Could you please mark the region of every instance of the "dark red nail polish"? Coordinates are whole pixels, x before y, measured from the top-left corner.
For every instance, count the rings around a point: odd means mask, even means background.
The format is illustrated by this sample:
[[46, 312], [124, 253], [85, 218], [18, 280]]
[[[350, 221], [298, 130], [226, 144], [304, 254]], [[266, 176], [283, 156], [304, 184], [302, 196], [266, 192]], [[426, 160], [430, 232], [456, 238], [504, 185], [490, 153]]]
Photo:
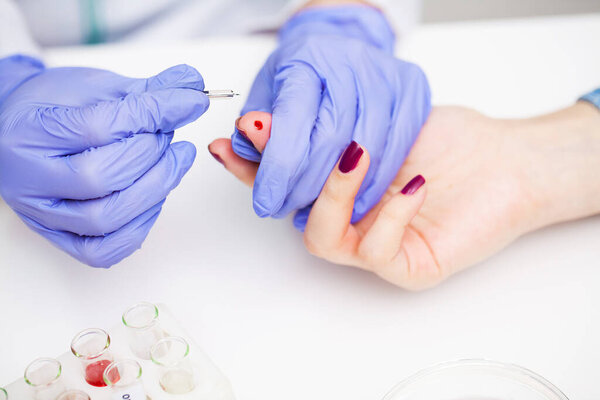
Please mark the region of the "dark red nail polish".
[[209, 149], [210, 154], [214, 157], [214, 159], [218, 161], [220, 163], [224, 165], [224, 161], [223, 160], [218, 154], [214, 153]]
[[260, 120], [256, 120], [254, 123], [254, 125], [258, 130], [262, 130], [263, 128], [263, 124]]
[[348, 147], [347, 147], [342, 156], [339, 163], [339, 170], [343, 173], [347, 173], [355, 169], [358, 163], [364, 152], [364, 150], [353, 140]]
[[401, 191], [401, 193], [405, 195], [411, 195], [417, 192], [420, 187], [426, 182], [424, 177], [421, 175], [416, 175]]

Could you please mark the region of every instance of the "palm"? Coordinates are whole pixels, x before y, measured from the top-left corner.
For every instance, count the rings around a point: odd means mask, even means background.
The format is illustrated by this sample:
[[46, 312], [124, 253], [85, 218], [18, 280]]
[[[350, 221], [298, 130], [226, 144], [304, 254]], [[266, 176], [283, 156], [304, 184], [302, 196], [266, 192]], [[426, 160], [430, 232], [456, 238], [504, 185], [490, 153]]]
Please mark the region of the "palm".
[[[474, 111], [458, 107], [438, 107], [433, 110], [404, 164], [380, 201], [363, 219], [354, 225], [348, 225], [351, 212], [340, 215], [338, 211], [350, 205], [345, 197], [327, 190], [330, 208], [324, 207], [316, 218], [314, 214], [316, 203], [311, 212], [312, 229], [305, 232], [304, 239], [310, 253], [337, 263], [359, 267], [376, 273], [388, 281], [406, 288], [417, 289], [433, 286], [448, 276], [487, 257], [534, 225], [523, 216], [532, 214], [525, 208], [535, 205], [520, 185], [517, 151], [511, 135], [510, 122], [490, 119]], [[211, 144], [210, 148], [238, 178], [251, 186], [256, 175], [257, 165], [235, 156], [228, 139], [219, 139]], [[402, 187], [418, 173], [427, 179], [426, 192], [423, 204], [416, 200], [421, 195], [407, 196], [399, 205], [390, 200], [397, 199]], [[262, 117], [270, 127], [270, 116], [250, 113], [238, 120], [238, 129], [243, 128], [257, 148], [263, 148], [270, 136], [252, 130], [250, 122]], [[386, 233], [373, 228], [381, 219], [390, 221]], [[414, 219], [405, 215], [412, 206], [415, 211]], [[330, 233], [342, 234], [340, 239]], [[362, 178], [353, 184], [360, 186]]]
[[510, 142], [498, 130], [500, 123], [470, 110], [456, 107], [442, 107], [434, 109], [402, 168], [378, 205], [361, 221], [355, 227], [361, 237], [371, 226], [379, 209], [392, 195], [397, 193], [409, 179], [417, 174], [424, 175], [428, 182], [427, 196], [421, 209], [408, 226], [404, 235], [402, 249], [408, 264], [406, 273], [414, 275], [402, 278], [418, 287], [429, 286], [437, 283], [445, 277], [478, 261], [502, 247], [524, 231], [520, 216], [521, 199], [515, 194], [520, 193], [515, 174], [510, 172], [516, 169], [510, 159]]

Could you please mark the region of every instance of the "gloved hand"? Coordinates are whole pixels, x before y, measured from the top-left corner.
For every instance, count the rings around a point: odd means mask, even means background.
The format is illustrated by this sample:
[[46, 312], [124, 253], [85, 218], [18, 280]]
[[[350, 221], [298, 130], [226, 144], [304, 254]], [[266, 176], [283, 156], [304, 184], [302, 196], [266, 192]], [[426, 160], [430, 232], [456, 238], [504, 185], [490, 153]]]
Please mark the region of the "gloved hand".
[[259, 217], [282, 217], [300, 208], [294, 220], [295, 227], [303, 230], [311, 205], [317, 197], [337, 159], [352, 140], [362, 144], [371, 155], [371, 165], [359, 192], [353, 212], [353, 223], [362, 218], [379, 200], [395, 176], [415, 140], [431, 109], [428, 83], [422, 71], [416, 65], [393, 58], [394, 35], [383, 15], [376, 9], [363, 6], [309, 8], [297, 14], [280, 30], [280, 44], [258, 74], [242, 112], [259, 111], [273, 113], [271, 136], [262, 156], [237, 129], [231, 138], [234, 152], [245, 159], [261, 163], [253, 190], [253, 206]]
[[186, 142], [171, 143], [174, 130], [196, 119], [206, 111], [209, 105], [201, 75], [194, 69], [185, 65], [173, 67], [149, 79], [131, 79], [107, 71], [87, 68], [46, 68], [37, 60], [20, 55], [0, 60], [0, 195], [28, 226], [77, 259], [94, 267], [109, 267], [138, 249], [155, 221], [168, 194], [180, 181], [192, 164], [196, 154], [194, 145]]

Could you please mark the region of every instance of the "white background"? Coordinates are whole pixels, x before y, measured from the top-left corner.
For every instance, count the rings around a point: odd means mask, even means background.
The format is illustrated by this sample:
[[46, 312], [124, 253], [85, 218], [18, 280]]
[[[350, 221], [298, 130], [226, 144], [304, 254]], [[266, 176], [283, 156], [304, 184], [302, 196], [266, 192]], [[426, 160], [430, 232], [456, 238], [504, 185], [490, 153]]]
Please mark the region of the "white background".
[[[89, 326], [111, 327], [129, 304], [141, 300], [166, 303], [229, 378], [240, 400], [379, 399], [399, 380], [432, 363], [466, 357], [482, 357], [520, 364], [545, 376], [573, 399], [599, 399], [598, 368], [600, 357], [600, 223], [599, 217], [553, 227], [523, 237], [500, 254], [430, 291], [416, 294], [401, 291], [364, 272], [328, 264], [308, 255], [290, 221], [259, 220], [252, 212], [250, 193], [209, 156], [205, 146], [215, 137], [228, 136], [244, 99], [214, 102], [205, 117], [176, 133], [179, 138], [194, 142], [198, 148], [197, 162], [166, 203], [162, 213], [141, 250], [111, 270], [96, 270], [83, 266], [57, 250], [25, 227], [5, 204], [0, 205], [0, 384], [18, 379], [29, 361], [38, 356], [54, 356], [65, 352], [74, 333]], [[425, 26], [405, 39], [398, 52], [423, 66], [430, 79], [435, 103], [463, 104], [500, 117], [524, 117], [570, 104], [582, 93], [600, 85], [600, 15], [488, 23], [484, 22]], [[183, 61], [201, 70], [209, 88], [233, 88], [246, 94], [254, 75], [275, 43], [270, 39], [241, 39], [205, 40], [171, 46], [158, 45], [57, 50], [47, 55], [51, 64], [97, 66], [133, 76], [146, 76]]]

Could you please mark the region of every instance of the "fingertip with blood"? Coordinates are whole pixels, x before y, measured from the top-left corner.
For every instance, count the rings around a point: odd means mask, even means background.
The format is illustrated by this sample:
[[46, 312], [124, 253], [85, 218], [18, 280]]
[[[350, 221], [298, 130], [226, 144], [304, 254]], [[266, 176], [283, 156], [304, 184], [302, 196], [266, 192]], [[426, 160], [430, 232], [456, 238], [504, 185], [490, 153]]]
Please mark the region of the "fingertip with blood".
[[262, 153], [270, 137], [271, 126], [272, 118], [270, 113], [258, 111], [251, 111], [236, 120], [236, 127], [239, 132], [249, 140], [250, 140], [257, 150]]

